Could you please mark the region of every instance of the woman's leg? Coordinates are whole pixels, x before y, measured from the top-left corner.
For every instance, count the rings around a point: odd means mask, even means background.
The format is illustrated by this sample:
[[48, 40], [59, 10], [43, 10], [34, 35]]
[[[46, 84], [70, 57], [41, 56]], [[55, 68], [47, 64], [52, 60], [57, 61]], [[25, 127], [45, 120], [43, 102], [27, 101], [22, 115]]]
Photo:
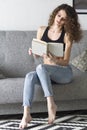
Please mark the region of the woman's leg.
[[24, 106], [24, 111], [23, 116], [21, 122], [19, 126], [20, 129], [25, 129], [23, 128], [27, 127], [27, 125], [32, 119], [31, 115], [30, 114], [30, 107], [28, 106]]
[[40, 84], [38, 77], [35, 71], [33, 72], [31, 72], [26, 75], [25, 80], [24, 86], [23, 97], [23, 101], [24, 111], [22, 120], [19, 126], [19, 128], [24, 129], [26, 126], [27, 128], [27, 123], [31, 121], [32, 119], [31, 115], [30, 114], [30, 108], [32, 104], [33, 97], [34, 93], [34, 90], [35, 84]]
[[54, 101], [54, 100], [53, 96], [49, 96], [47, 97], [47, 101], [48, 115], [48, 123], [51, 124], [54, 122], [56, 116], [57, 106]]
[[[49, 79], [52, 80], [46, 83], [49, 84], [50, 83], [51, 84], [51, 81], [54, 81], [55, 83], [64, 84], [71, 82], [73, 78], [73, 74], [72, 69], [69, 65], [67, 66], [66, 66], [52, 65], [54, 66], [50, 65], [43, 64], [45, 65], [40, 65], [38, 66], [36, 71], [38, 76], [39, 77], [43, 78], [42, 77], [44, 76], [40, 76], [38, 75], [41, 75], [41, 71], [42, 73], [46, 73], [44, 75], [45, 78], [47, 76], [46, 80], [48, 77], [48, 81]], [[42, 86], [44, 90], [45, 92], [44, 86]], [[50, 91], [52, 90], [49, 90], [51, 93], [54, 93]], [[42, 79], [43, 82], [42, 82], [44, 85], [44, 82]], [[49, 85], [51, 86], [53, 85]], [[50, 89], [50, 87], [48, 88]]]
[[38, 65], [36, 69], [37, 74], [39, 78], [42, 88], [44, 92], [44, 94], [47, 99], [48, 114], [48, 123], [53, 123], [54, 119], [55, 121], [57, 107], [54, 101], [52, 87], [50, 76], [46, 69], [45, 70], [44, 65]]
[[55, 103], [53, 98], [53, 94], [51, 80], [55, 81], [57, 83], [69, 83], [72, 79], [72, 71], [70, 67], [68, 66], [64, 67], [60, 66], [56, 66], [44, 65], [39, 65], [38, 67], [37, 65], [36, 71], [38, 76], [44, 92], [45, 97], [47, 97], [47, 102], [48, 112], [49, 118], [48, 122], [50, 123], [54, 123], [53, 122], [55, 119], [57, 107]]

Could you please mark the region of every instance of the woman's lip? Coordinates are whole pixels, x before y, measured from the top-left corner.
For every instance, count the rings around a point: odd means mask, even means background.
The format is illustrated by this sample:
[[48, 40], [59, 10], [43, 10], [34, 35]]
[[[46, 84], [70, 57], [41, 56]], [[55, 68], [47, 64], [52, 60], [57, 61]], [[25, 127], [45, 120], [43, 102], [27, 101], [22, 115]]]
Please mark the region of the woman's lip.
[[61, 24], [59, 23], [61, 22], [57, 21], [58, 24]]

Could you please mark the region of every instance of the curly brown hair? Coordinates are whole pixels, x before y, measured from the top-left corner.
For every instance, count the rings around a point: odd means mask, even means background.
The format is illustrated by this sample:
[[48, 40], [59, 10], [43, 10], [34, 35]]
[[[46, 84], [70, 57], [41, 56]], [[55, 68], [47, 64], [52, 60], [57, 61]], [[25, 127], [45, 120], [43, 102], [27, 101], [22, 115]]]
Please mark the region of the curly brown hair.
[[67, 17], [64, 25], [64, 29], [67, 34], [69, 34], [69, 37], [71, 41], [79, 42], [82, 37], [82, 32], [79, 21], [78, 20], [78, 16], [73, 6], [72, 8], [71, 6], [66, 4], [63, 4], [55, 8], [50, 16], [48, 21], [48, 25], [49, 27], [52, 26], [52, 25], [54, 22], [55, 17], [60, 10], [64, 10], [66, 13]]

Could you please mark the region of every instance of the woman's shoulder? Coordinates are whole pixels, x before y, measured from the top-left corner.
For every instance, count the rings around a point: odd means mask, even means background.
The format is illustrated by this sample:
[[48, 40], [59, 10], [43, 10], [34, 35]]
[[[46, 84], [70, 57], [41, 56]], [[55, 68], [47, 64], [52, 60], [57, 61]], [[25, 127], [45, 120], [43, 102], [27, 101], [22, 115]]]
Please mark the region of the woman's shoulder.
[[38, 29], [37, 34], [37, 38], [41, 39], [42, 36], [47, 27], [48, 26], [40, 26]]
[[38, 30], [42, 31], [46, 31], [44, 30], [48, 27], [46, 26], [40, 26], [38, 29]]

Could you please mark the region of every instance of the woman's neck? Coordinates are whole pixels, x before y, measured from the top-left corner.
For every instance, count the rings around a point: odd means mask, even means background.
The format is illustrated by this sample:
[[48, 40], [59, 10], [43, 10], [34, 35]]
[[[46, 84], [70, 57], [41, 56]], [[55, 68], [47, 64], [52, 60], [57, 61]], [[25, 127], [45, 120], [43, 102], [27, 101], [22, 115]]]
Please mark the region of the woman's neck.
[[56, 33], [61, 32], [62, 28], [62, 27], [54, 25], [53, 24], [50, 28], [50, 30], [54, 33]]

